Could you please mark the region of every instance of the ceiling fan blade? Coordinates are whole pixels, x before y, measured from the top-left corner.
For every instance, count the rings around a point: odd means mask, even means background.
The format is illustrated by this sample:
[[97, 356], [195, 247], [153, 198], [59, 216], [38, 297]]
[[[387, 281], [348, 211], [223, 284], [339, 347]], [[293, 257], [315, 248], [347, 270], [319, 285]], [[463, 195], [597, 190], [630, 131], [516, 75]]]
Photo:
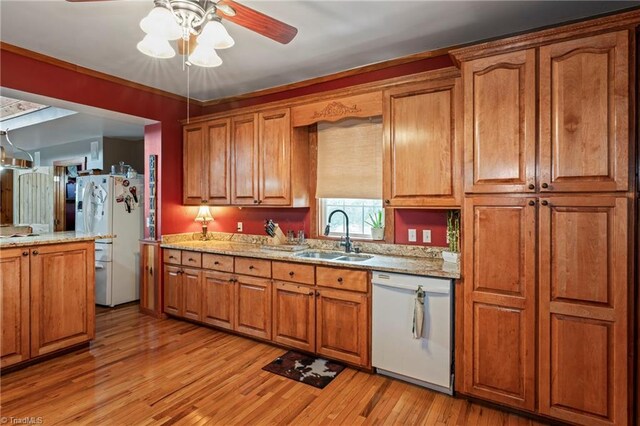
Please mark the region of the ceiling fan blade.
[[[222, 0], [218, 3], [219, 7], [216, 12], [219, 17], [235, 23], [278, 42], [283, 44], [287, 44], [297, 35], [298, 29], [275, 19], [255, 10], [237, 3], [232, 0]], [[224, 12], [228, 10], [227, 6], [232, 8], [235, 12], [235, 15], [230, 15]]]
[[186, 52], [187, 48], [187, 43], [186, 43], [181, 39], [176, 40], [178, 54], [183, 55], [190, 55], [194, 51], [197, 44], [197, 36], [191, 33], [188, 45], [188, 53]]

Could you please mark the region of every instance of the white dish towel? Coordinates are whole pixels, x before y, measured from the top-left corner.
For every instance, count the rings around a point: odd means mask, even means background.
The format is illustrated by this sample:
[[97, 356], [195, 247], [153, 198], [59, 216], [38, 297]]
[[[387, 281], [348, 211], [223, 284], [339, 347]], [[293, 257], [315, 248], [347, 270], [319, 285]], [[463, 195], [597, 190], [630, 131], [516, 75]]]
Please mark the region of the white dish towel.
[[414, 307], [413, 324], [413, 338], [418, 339], [422, 338], [424, 318], [424, 303], [425, 293], [421, 286], [419, 286], [415, 293]]

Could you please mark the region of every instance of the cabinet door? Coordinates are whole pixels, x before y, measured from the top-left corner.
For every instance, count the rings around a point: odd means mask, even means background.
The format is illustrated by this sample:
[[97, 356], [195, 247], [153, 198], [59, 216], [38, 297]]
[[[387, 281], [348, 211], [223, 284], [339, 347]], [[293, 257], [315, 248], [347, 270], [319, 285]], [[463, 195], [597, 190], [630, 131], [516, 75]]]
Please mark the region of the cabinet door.
[[206, 193], [205, 188], [208, 181], [207, 170], [204, 166], [207, 152], [206, 145], [206, 132], [204, 123], [199, 123], [183, 127], [183, 204], [190, 205], [197, 205], [208, 202], [205, 197]]
[[239, 205], [249, 205], [258, 204], [259, 200], [258, 187], [258, 135], [255, 114], [235, 117], [232, 120], [232, 163], [231, 168], [232, 172], [231, 176], [232, 204]]
[[0, 367], [6, 367], [28, 359], [30, 352], [29, 344], [30, 340], [29, 321], [30, 312], [29, 289], [30, 276], [29, 271], [29, 248], [0, 249], [0, 302], [2, 326], [2, 333], [0, 343]]
[[464, 157], [465, 193], [535, 192], [536, 91], [535, 68], [536, 55], [535, 48], [471, 61], [463, 63], [464, 99]]
[[289, 109], [259, 113], [259, 137], [260, 145], [259, 156], [259, 204], [264, 205], [291, 205], [291, 136], [290, 113]]
[[364, 294], [346, 291], [318, 288], [316, 295], [317, 326], [316, 341], [316, 352], [321, 355], [362, 366], [368, 366], [370, 362], [369, 357], [369, 298]]
[[234, 294], [235, 285], [232, 275], [227, 273], [205, 271], [203, 278], [203, 316], [202, 321], [211, 325], [231, 330], [234, 329], [235, 297]]
[[626, 30], [544, 46], [540, 49], [540, 178], [542, 191], [619, 191], [628, 189], [629, 103], [629, 35]]
[[183, 316], [183, 296], [182, 273], [181, 269], [179, 267], [164, 265], [164, 277], [163, 281], [164, 291], [164, 312], [172, 315], [179, 316]]
[[536, 214], [535, 199], [518, 197], [473, 197], [465, 200], [464, 211], [464, 338], [464, 350], [465, 392], [484, 399], [526, 410], [533, 410], [535, 402], [535, 328], [536, 321], [535, 302], [535, 222]]
[[42, 246], [31, 249], [30, 259], [31, 277], [31, 357], [42, 355], [77, 344], [86, 342], [95, 337], [95, 297], [94, 242], [90, 243], [76, 243]]
[[628, 262], [628, 205], [625, 197], [577, 197], [551, 197], [541, 200], [539, 250], [540, 313], [539, 356], [540, 363], [539, 398], [540, 412], [571, 423], [602, 425], [624, 425], [628, 423], [628, 322], [629, 269]]
[[183, 268], [181, 275], [183, 294], [183, 305], [184, 307], [182, 316], [185, 318], [197, 321], [202, 321], [202, 286], [201, 271], [197, 269], [191, 269]]
[[387, 90], [384, 97], [384, 203], [391, 206], [422, 206], [431, 205], [460, 206], [461, 144], [462, 114], [460, 110], [461, 94], [459, 79], [447, 79]]
[[314, 288], [302, 285], [275, 281], [273, 285], [273, 341], [309, 352], [315, 352], [315, 307]]
[[140, 245], [141, 276], [140, 285], [140, 310], [145, 313], [155, 316], [160, 316], [162, 309], [159, 305], [160, 296], [159, 293], [159, 273], [158, 269], [159, 259], [159, 246], [157, 242], [142, 242]]
[[229, 204], [231, 200], [230, 160], [231, 156], [230, 136], [231, 128], [229, 119], [206, 122], [207, 142], [207, 147], [205, 161], [207, 172], [202, 178], [206, 177], [205, 193], [208, 204], [225, 205]]
[[236, 284], [236, 331], [249, 335], [265, 339], [271, 339], [271, 327], [272, 323], [271, 312], [271, 280], [267, 279], [250, 277], [240, 275]]

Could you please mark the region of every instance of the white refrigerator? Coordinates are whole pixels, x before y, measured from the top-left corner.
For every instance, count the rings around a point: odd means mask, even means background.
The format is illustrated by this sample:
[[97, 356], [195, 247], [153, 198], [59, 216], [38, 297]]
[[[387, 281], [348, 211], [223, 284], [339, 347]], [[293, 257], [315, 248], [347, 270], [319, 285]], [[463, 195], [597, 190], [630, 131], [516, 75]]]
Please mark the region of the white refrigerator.
[[95, 249], [96, 304], [112, 307], [139, 299], [139, 240], [143, 235], [143, 196], [144, 180], [142, 176], [131, 179], [122, 176], [107, 175], [81, 176], [77, 179], [76, 202], [76, 231], [88, 233], [111, 234], [117, 238], [105, 240], [96, 240]]

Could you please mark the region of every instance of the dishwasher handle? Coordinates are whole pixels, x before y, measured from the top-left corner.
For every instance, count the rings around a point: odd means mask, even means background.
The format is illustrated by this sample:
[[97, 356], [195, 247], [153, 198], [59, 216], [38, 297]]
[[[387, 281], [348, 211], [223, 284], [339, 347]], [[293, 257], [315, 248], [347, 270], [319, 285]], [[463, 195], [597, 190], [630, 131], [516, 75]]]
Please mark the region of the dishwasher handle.
[[414, 292], [417, 291], [419, 286], [422, 286], [423, 292], [431, 294], [444, 294], [449, 295], [451, 292], [451, 288], [450, 281], [446, 281], [442, 282], [426, 284], [423, 283], [419, 284], [411, 284], [388, 282], [373, 281], [373, 286], [384, 286], [384, 287], [400, 289]]

